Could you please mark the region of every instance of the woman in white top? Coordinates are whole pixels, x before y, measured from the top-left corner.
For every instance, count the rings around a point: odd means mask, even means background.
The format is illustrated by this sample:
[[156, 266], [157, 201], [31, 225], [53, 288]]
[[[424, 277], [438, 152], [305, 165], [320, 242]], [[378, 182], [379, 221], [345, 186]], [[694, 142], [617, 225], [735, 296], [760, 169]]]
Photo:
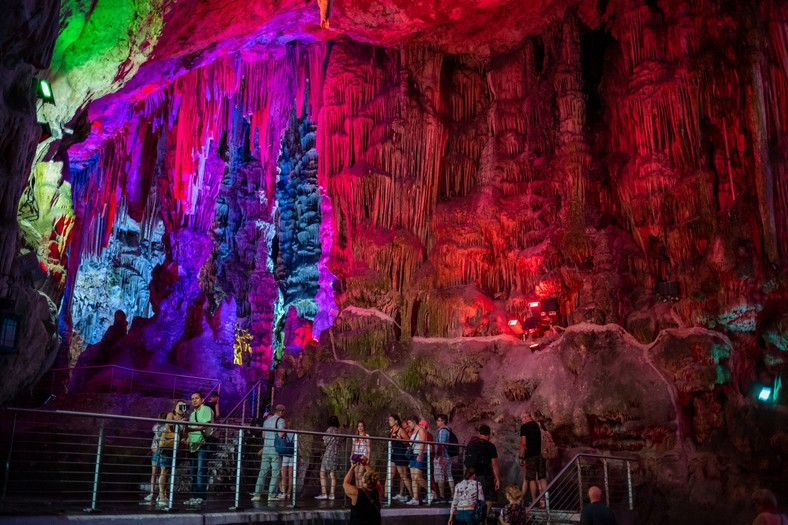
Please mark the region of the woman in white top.
[[353, 444], [350, 463], [356, 463], [355, 474], [356, 486], [361, 486], [366, 468], [366, 466], [371, 456], [371, 439], [364, 439], [370, 437], [366, 432], [365, 422], [362, 420], [357, 421], [357, 437], [353, 439]]
[[474, 509], [478, 501], [484, 501], [484, 490], [481, 484], [475, 478], [475, 468], [465, 468], [464, 480], [456, 485], [454, 495], [451, 506], [448, 524], [453, 525], [455, 519], [458, 524], [477, 525], [480, 523], [474, 519]]

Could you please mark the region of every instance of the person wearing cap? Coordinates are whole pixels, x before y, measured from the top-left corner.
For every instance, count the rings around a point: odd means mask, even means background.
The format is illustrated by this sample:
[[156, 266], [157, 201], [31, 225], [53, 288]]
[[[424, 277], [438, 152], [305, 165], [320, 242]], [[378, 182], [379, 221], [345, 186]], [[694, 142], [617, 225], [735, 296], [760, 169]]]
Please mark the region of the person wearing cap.
[[[418, 424], [424, 429], [426, 437], [426, 441], [431, 442], [435, 441], [433, 434], [429, 430], [429, 424], [427, 420], [423, 419]], [[430, 488], [430, 502], [436, 502], [438, 498], [434, 479], [431, 477], [428, 479]], [[429, 449], [429, 453], [427, 461], [432, 461], [436, 456], [437, 450], [435, 445], [428, 445]]]
[[[268, 487], [268, 501], [279, 501], [284, 499], [284, 496], [276, 493], [279, 475], [281, 468], [282, 458], [276, 450], [274, 444], [276, 432], [285, 428], [285, 423], [284, 416], [286, 409], [285, 405], [281, 404], [276, 404], [273, 414], [269, 415], [263, 424], [263, 446], [258, 453], [261, 457], [260, 468], [256, 483], [252, 501], [256, 502], [262, 501], [263, 495], [263, 489], [265, 478], [270, 474], [270, 479]], [[284, 432], [279, 432], [280, 436], [284, 436]]]

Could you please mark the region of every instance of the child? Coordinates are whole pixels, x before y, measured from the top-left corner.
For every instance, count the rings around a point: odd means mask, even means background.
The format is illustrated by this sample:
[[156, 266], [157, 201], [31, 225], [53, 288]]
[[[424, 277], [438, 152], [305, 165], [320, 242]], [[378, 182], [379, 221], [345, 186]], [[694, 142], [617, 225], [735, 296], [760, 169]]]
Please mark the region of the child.
[[[151, 445], [151, 469], [150, 492], [145, 498], [146, 502], [154, 503], [158, 476], [159, 472], [159, 445], [161, 437], [166, 427], [165, 423], [157, 423], [153, 425], [152, 430], [154, 435]], [[160, 412], [158, 418], [159, 419], [165, 419], [168, 413]]]

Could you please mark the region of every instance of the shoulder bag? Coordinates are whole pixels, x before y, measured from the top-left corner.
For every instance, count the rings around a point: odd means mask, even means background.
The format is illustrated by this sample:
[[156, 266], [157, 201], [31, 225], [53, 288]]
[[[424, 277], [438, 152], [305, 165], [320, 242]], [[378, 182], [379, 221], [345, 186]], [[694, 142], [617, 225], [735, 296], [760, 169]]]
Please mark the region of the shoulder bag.
[[475, 523], [479, 524], [485, 522], [486, 518], [487, 510], [486, 503], [484, 499], [483, 492], [481, 500], [479, 497], [479, 489], [480, 483], [476, 480], [476, 501], [472, 516]]

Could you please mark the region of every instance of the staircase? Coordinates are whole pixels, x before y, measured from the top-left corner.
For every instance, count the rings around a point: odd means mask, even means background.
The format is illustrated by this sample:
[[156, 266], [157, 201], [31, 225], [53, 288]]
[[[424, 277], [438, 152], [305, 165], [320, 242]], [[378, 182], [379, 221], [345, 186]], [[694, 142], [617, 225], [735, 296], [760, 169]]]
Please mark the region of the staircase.
[[620, 525], [630, 524], [634, 513], [632, 474], [632, 465], [637, 463], [637, 459], [622, 457], [592, 454], [577, 454], [548, 485], [545, 491], [528, 508], [528, 525], [566, 525], [579, 523], [581, 511], [587, 500], [587, 491], [592, 486], [598, 486], [603, 491], [603, 500], [616, 514]]

